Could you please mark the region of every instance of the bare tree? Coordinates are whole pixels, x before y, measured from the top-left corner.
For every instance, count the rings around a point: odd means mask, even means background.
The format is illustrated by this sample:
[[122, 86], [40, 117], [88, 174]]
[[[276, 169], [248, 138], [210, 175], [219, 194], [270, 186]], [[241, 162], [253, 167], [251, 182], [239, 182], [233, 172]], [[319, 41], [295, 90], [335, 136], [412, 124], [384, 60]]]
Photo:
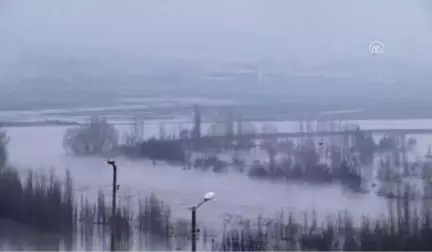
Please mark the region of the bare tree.
[[144, 140], [144, 121], [140, 119], [136, 118], [133, 119], [132, 124], [130, 132], [126, 134], [125, 139], [125, 143], [129, 145], [133, 145], [140, 142]]
[[7, 163], [8, 154], [7, 151], [7, 147], [9, 140], [9, 139], [5, 131], [0, 129], [0, 168], [3, 168]]
[[[269, 170], [270, 172], [274, 172], [275, 161], [275, 157], [277, 153], [276, 150], [277, 143], [277, 139], [265, 139], [262, 144], [262, 148], [267, 151], [269, 158]], [[279, 131], [278, 130], [277, 126], [269, 123], [264, 123], [261, 128], [261, 133], [266, 134], [276, 133]]]
[[68, 129], [65, 134], [63, 143], [65, 148], [69, 151], [76, 155], [81, 155], [102, 154], [115, 148], [118, 144], [118, 140], [119, 136], [118, 132], [113, 125], [109, 124], [106, 119], [97, 117], [92, 117], [89, 124], [81, 126], [82, 127]]
[[162, 140], [167, 140], [167, 136], [165, 126], [166, 125], [162, 122], [161, 124], [160, 122], [159, 129], [159, 139]]

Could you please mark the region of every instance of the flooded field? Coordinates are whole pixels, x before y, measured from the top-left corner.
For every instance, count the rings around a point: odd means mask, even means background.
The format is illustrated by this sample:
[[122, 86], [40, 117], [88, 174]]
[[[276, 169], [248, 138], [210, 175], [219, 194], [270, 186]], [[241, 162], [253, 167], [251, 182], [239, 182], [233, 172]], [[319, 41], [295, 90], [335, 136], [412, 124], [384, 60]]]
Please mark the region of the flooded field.
[[[180, 167], [158, 162], [155, 167], [150, 160], [132, 160], [125, 158], [117, 158], [118, 167], [119, 197], [119, 204], [134, 204], [137, 200], [153, 192], [173, 209], [173, 217], [190, 219], [189, 207], [200, 201], [206, 192], [212, 191], [216, 192], [216, 199], [199, 210], [198, 217], [199, 223], [217, 231], [222, 229], [223, 221], [227, 214], [240, 215], [244, 218], [254, 218], [260, 214], [267, 217], [275, 217], [281, 211], [294, 213], [299, 219], [303, 218], [305, 213], [311, 213], [315, 210], [320, 220], [329, 215], [333, 216], [347, 209], [357, 222], [364, 214], [377, 218], [388, 213], [388, 202], [374, 193], [358, 194], [345, 190], [340, 184], [320, 185], [291, 182], [276, 182], [253, 180], [234, 171], [220, 174], [208, 173], [197, 170], [184, 170]], [[109, 203], [111, 188], [112, 170], [106, 163], [106, 157], [75, 157], [67, 154], [62, 145], [63, 136], [68, 126], [56, 126], [42, 127], [12, 127], [6, 129], [11, 140], [9, 147], [10, 161], [23, 175], [30, 169], [48, 172], [54, 171], [61, 179], [68, 169], [72, 175], [77, 197], [84, 196], [95, 199], [99, 190], [104, 192]], [[412, 128], [432, 128], [432, 120], [392, 121], [356, 121], [363, 129]], [[432, 142], [432, 136], [417, 136], [417, 142], [414, 153], [420, 157], [427, 151], [428, 144]], [[145, 124], [145, 137], [158, 136], [160, 124], [157, 120]], [[295, 122], [271, 122], [281, 131], [295, 131], [298, 126]], [[191, 124], [173, 122], [169, 123], [165, 122], [166, 131], [178, 132], [179, 128], [189, 128]], [[102, 249], [106, 245], [102, 235], [102, 240], [94, 243], [95, 249]], [[129, 130], [128, 125], [116, 125], [123, 134]], [[256, 129], [260, 129], [266, 122], [255, 122]], [[75, 240], [74, 246], [84, 246]], [[204, 131], [210, 124], [203, 124]]]

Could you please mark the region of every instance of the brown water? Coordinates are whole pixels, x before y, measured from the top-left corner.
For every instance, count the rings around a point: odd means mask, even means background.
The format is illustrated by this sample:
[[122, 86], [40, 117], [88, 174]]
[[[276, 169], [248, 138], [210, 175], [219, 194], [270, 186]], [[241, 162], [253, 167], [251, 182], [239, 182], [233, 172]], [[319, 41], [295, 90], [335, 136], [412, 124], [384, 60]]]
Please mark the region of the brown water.
[[[317, 186], [304, 184], [282, 182], [278, 183], [271, 183], [267, 181], [254, 181], [249, 179], [243, 174], [237, 174], [233, 172], [226, 174], [205, 173], [197, 171], [185, 171], [178, 167], [171, 166], [160, 163], [155, 167], [148, 161], [133, 161], [122, 158], [117, 160], [119, 168], [120, 201], [130, 201], [154, 191], [163, 200], [172, 206], [174, 215], [178, 217], [189, 218], [189, 207], [197, 203], [207, 191], [212, 191], [216, 192], [216, 199], [208, 203], [199, 210], [198, 219], [206, 225], [218, 228], [222, 226], [222, 216], [227, 213], [242, 215], [246, 218], [255, 218], [259, 213], [272, 218], [279, 210], [295, 212], [300, 218], [306, 210], [310, 213], [314, 208], [320, 216], [332, 214], [348, 209], [354, 217], [360, 217], [363, 213], [372, 216], [376, 216], [387, 213], [387, 202], [374, 194], [355, 194], [346, 192], [340, 185]], [[44, 170], [54, 169], [57, 175], [63, 176], [66, 170], [70, 169], [77, 191], [77, 195], [84, 194], [93, 197], [99, 188], [109, 196], [112, 171], [103, 158], [93, 157], [89, 158], [73, 157], [66, 155], [62, 146], [62, 138], [66, 127], [19, 127], [6, 129], [11, 138], [10, 147], [10, 161], [24, 174], [28, 168]], [[359, 124], [364, 128], [432, 128], [432, 120], [409, 120], [405, 121], [360, 121]], [[417, 150], [421, 155], [425, 153], [428, 143], [432, 141], [432, 136], [417, 136]], [[297, 127], [295, 123], [286, 122], [278, 125], [279, 131], [293, 130]], [[157, 135], [158, 125], [147, 125], [146, 135]], [[178, 129], [177, 125], [172, 125], [173, 129]]]

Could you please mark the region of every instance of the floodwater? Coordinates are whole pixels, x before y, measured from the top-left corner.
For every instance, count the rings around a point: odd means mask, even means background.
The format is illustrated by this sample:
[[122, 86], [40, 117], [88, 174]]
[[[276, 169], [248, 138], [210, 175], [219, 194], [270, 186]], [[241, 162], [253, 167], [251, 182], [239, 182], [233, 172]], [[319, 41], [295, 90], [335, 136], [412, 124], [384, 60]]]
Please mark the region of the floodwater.
[[[123, 158], [118, 158], [118, 180], [120, 185], [119, 198], [120, 204], [127, 203], [133, 203], [138, 198], [154, 192], [166, 203], [171, 205], [174, 217], [189, 218], [189, 207], [198, 203], [206, 192], [212, 191], [216, 193], [216, 198], [199, 209], [198, 216], [199, 222], [214, 229], [222, 228], [222, 219], [225, 214], [241, 215], [245, 218], [254, 218], [261, 214], [267, 217], [274, 217], [282, 210], [286, 212], [293, 212], [298, 218], [303, 218], [305, 212], [311, 214], [314, 209], [319, 218], [329, 215], [334, 215], [341, 211], [348, 210], [352, 216], [358, 219], [364, 214], [377, 217], [388, 212], [387, 207], [387, 202], [373, 193], [367, 194], [356, 194], [348, 192], [339, 185], [315, 185], [281, 182], [275, 182], [251, 180], [244, 174], [238, 174], [234, 172], [223, 174], [206, 173], [201, 171], [186, 171], [179, 167], [159, 163], [154, 167], [150, 161], [146, 160], [134, 161]], [[112, 170], [106, 163], [106, 159], [101, 157], [74, 157], [67, 155], [62, 146], [63, 135], [67, 127], [60, 126], [50, 127], [14, 127], [6, 129], [11, 139], [9, 147], [10, 161], [23, 175], [30, 169], [48, 171], [52, 170], [62, 178], [68, 169], [73, 177], [77, 196], [84, 195], [94, 198], [98, 190], [104, 191], [109, 201]], [[432, 120], [408, 121], [358, 121], [362, 128], [432, 128]], [[428, 143], [432, 143], [432, 136], [417, 136], [417, 144], [416, 151], [423, 156], [427, 149]], [[145, 131], [146, 136], [159, 134], [159, 124], [147, 124]], [[293, 123], [278, 123], [279, 131], [286, 131], [295, 130], [297, 126]], [[165, 125], [173, 130], [179, 129], [179, 125]], [[120, 132], [126, 132], [126, 126], [119, 126]]]

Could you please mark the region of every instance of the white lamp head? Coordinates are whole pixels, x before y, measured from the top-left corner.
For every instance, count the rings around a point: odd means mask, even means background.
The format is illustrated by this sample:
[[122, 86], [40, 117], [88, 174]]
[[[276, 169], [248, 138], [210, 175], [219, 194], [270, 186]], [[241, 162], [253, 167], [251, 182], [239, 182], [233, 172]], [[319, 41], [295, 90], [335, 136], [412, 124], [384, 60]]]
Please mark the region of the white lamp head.
[[204, 199], [206, 201], [208, 201], [214, 199], [215, 195], [215, 193], [213, 192], [207, 192], [209, 193], [205, 194]]

